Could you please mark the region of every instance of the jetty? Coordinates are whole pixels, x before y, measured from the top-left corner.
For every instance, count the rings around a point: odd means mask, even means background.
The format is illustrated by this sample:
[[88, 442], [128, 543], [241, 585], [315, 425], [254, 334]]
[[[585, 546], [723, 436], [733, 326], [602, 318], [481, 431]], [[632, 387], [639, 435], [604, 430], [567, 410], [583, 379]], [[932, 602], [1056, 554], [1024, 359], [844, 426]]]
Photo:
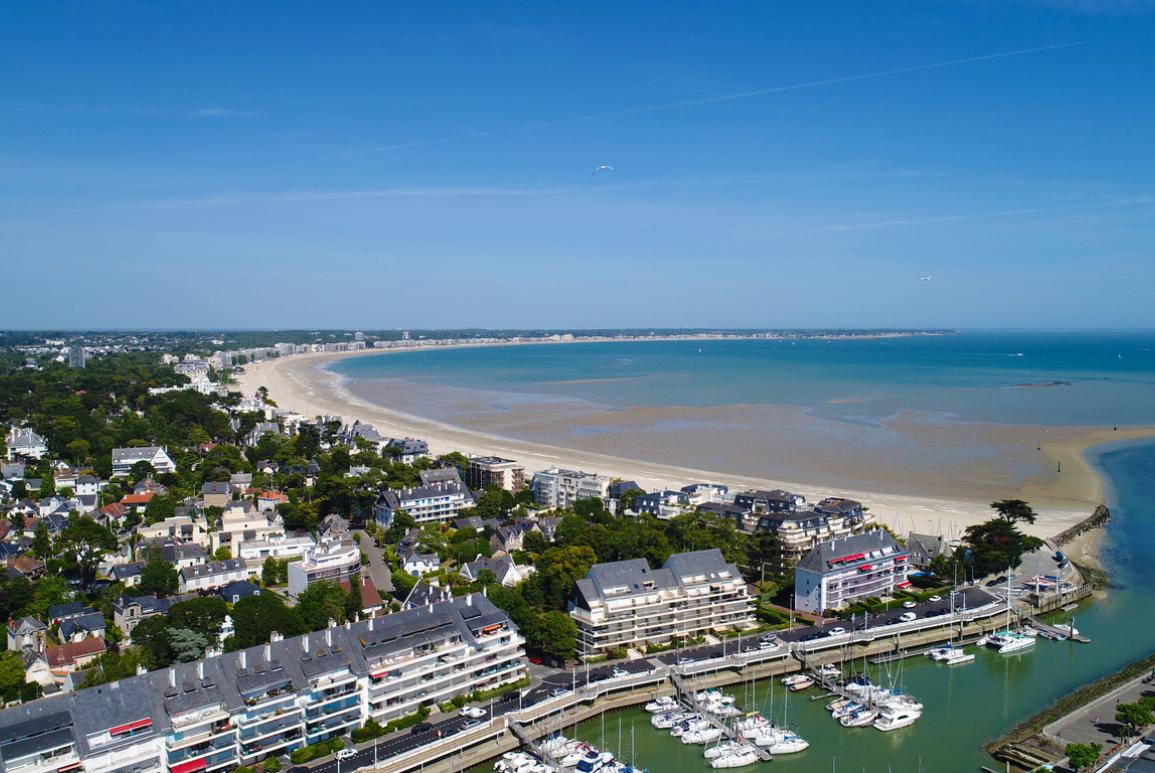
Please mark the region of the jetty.
[[[698, 699], [695, 692], [686, 686], [680, 674], [674, 674], [671, 680], [675, 688], [678, 701], [684, 708], [697, 714], [708, 722], [713, 727], [719, 729], [724, 737], [731, 741], [740, 742], [744, 741], [732, 724], [728, 724], [718, 717], [706, 710], [703, 702]], [[760, 761], [771, 761], [773, 756], [764, 748], [750, 744]]]
[[1034, 616], [1028, 616], [1027, 619], [1032, 626], [1043, 634], [1055, 639], [1063, 640], [1067, 639], [1081, 643], [1090, 643], [1091, 640], [1085, 636], [1077, 633], [1070, 634], [1054, 626], [1044, 622]]

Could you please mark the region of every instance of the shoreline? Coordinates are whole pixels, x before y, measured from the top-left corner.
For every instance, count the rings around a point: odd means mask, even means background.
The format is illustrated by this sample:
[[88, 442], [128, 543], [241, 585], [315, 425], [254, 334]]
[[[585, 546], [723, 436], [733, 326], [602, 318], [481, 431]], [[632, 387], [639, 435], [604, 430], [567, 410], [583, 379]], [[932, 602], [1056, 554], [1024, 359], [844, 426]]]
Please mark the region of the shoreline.
[[[326, 368], [330, 363], [352, 357], [450, 348], [590, 342], [565, 339], [556, 341], [494, 342], [412, 346], [347, 352], [298, 354], [249, 364], [236, 378], [236, 386], [248, 397], [263, 385], [280, 408], [306, 416], [337, 415], [347, 422], [357, 419], [371, 424], [385, 436], [417, 436], [427, 441], [434, 455], [451, 451], [514, 458], [525, 466], [527, 473], [557, 465], [634, 480], [645, 488], [677, 488], [692, 482], [711, 481], [737, 488], [785, 488], [811, 497], [815, 494], [848, 496], [863, 502], [884, 523], [903, 535], [916, 519], [938, 520], [940, 532], [949, 536], [990, 517], [989, 501], [948, 496], [923, 496], [882, 491], [850, 490], [772, 479], [704, 470], [694, 467], [644, 461], [603, 453], [511, 438], [452, 425], [394, 410], [356, 397], [341, 385], [342, 377]], [[1024, 530], [1045, 539], [1085, 519], [1104, 498], [1106, 487], [1101, 470], [1086, 457], [1090, 449], [1107, 444], [1155, 437], [1155, 428], [1137, 427], [1116, 431], [1079, 428], [1067, 431], [1067, 437], [1040, 444], [1051, 463], [1062, 463], [1067, 473], [1059, 485], [1025, 481], [1016, 496], [1031, 500], [1039, 514], [1038, 522]], [[616, 340], [665, 340], [645, 338]]]

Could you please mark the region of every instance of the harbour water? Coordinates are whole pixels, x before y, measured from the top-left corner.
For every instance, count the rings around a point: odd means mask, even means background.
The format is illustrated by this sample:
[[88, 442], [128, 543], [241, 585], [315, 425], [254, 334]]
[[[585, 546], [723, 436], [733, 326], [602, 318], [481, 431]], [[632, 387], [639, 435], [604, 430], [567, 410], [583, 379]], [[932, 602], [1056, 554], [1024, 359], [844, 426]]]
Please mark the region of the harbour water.
[[[774, 769], [804, 771], [936, 772], [977, 771], [983, 765], [995, 767], [982, 750], [982, 745], [1078, 686], [1110, 672], [1155, 650], [1155, 561], [1155, 468], [1155, 444], [1137, 444], [1098, 450], [1095, 460], [1110, 482], [1109, 502], [1114, 516], [1104, 540], [1103, 558], [1115, 585], [1107, 597], [1083, 604], [1074, 612], [1078, 629], [1093, 640], [1091, 645], [1040, 640], [1033, 649], [1010, 657], [983, 650], [974, 663], [953, 667], [935, 664], [927, 658], [914, 658], [892, 666], [890, 674], [870, 666], [877, 679], [899, 678], [903, 687], [927, 706], [921, 720], [911, 728], [884, 734], [872, 728], [845, 729], [832, 720], [821, 701], [810, 702], [812, 691], [790, 695], [787, 705], [782, 686], [774, 686], [773, 715], [781, 721], [783, 714], [812, 745], [802, 754], [775, 757]], [[631, 747], [638, 763], [653, 773], [708, 770], [699, 747], [690, 747], [649, 725], [649, 715], [639, 708], [609, 714], [578, 726], [576, 735], [630, 760]], [[770, 710], [770, 684], [761, 682], [753, 686], [729, 688], [743, 707]]]
[[[766, 406], [786, 406], [805, 421], [792, 429], [820, 450], [848, 446], [847, 454], [877, 453], [890, 465], [929, 454], [945, 479], [966, 485], [969, 474], [959, 471], [969, 456], [989, 456], [999, 427], [1034, 428], [1029, 444], [1062, 427], [1155, 424], [1155, 333], [968, 333], [955, 336], [854, 341], [747, 341], [589, 344], [449, 350], [348, 359], [334, 366], [354, 394], [404, 412], [525, 439], [577, 444], [601, 436], [612, 451], [678, 463], [686, 460], [660, 457], [677, 446], [693, 448], [692, 466], [747, 472], [751, 457], [774, 458], [771, 437], [784, 431]], [[781, 720], [783, 711], [812, 746], [802, 754], [775, 758], [774, 767], [802, 771], [967, 771], [991, 764], [981, 746], [1076, 687], [1155, 650], [1155, 475], [1155, 444], [1148, 442], [1096, 448], [1090, 455], [1106, 481], [1113, 518], [1104, 539], [1101, 558], [1115, 585], [1108, 596], [1078, 607], [1077, 628], [1093, 640], [1090, 645], [1042, 640], [1022, 654], [1007, 657], [985, 651], [972, 663], [951, 668], [917, 657], [875, 675], [885, 681], [895, 677], [927, 707], [915, 726], [890, 733], [841, 727], [806, 693], [791, 696], [788, 710], [781, 687], [776, 688], [773, 714]], [[577, 735], [629, 759], [631, 747], [639, 764], [655, 772], [707, 770], [701, 751], [650, 727], [646, 712], [636, 708], [576, 727]], [[732, 690], [745, 707], [768, 710], [768, 683]], [[910, 415], [918, 423], [948, 431], [926, 436], [895, 430]], [[740, 452], [730, 453], [707, 439], [720, 433]], [[1027, 453], [996, 464], [1037, 465]], [[944, 437], [957, 435], [973, 439], [941, 448]], [[678, 443], [656, 442], [669, 431]], [[973, 427], [996, 428], [967, 435]]]

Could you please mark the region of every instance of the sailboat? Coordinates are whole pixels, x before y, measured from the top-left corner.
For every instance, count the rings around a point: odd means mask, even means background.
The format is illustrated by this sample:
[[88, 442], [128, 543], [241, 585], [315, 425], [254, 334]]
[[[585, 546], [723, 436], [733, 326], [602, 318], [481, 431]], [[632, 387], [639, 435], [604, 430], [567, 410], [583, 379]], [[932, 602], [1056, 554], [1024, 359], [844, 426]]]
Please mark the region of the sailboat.
[[934, 648], [927, 653], [934, 661], [951, 665], [956, 665], [968, 663], [975, 660], [975, 654], [967, 653], [963, 648], [954, 646], [953, 642], [954, 622], [954, 603], [955, 593], [951, 592], [951, 618], [949, 639], [946, 646]]
[[1034, 637], [1029, 636], [1020, 631], [1014, 631], [1011, 627], [1011, 575], [1008, 574], [1007, 587], [1006, 629], [986, 637], [988, 646], [995, 648], [1001, 654], [1012, 654], [1032, 647], [1035, 643]]

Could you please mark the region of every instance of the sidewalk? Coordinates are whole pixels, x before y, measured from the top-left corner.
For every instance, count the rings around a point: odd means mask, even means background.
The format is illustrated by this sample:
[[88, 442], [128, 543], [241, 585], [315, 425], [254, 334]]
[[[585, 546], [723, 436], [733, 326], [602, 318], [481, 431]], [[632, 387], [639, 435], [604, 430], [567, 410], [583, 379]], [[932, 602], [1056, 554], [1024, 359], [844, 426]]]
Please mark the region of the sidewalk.
[[1118, 687], [1087, 705], [1045, 727], [1042, 731], [1044, 735], [1061, 743], [1101, 743], [1106, 750], [1122, 741], [1122, 728], [1115, 718], [1115, 706], [1120, 703], [1133, 703], [1142, 697], [1155, 694], [1155, 684], [1150, 673]]

